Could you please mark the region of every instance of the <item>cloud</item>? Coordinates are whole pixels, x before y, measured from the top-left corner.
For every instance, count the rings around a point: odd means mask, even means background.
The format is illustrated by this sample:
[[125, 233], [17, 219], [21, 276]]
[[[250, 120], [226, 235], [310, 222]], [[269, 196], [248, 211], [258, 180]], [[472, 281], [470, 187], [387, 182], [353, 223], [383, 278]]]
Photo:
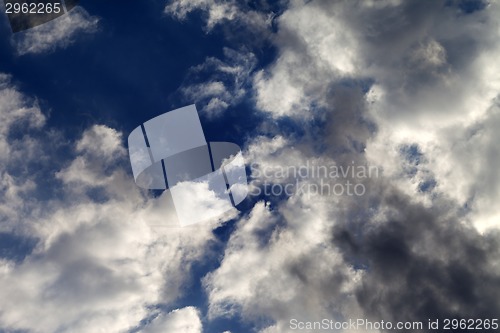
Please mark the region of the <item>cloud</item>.
[[[4, 202], [0, 207], [0, 215], [3, 222], [0, 228], [8, 230], [16, 226], [18, 211], [24, 211], [26, 207], [23, 197], [32, 191], [36, 186], [34, 175], [27, 172], [28, 164], [26, 160], [36, 159], [36, 155], [40, 150], [40, 144], [29, 135], [14, 136], [22, 127], [25, 133], [35, 132], [45, 125], [46, 119], [41, 111], [36, 99], [28, 97], [21, 93], [12, 82], [12, 78], [5, 74], [0, 74], [0, 163], [2, 167], [0, 174], [0, 189]], [[24, 177], [15, 177], [21, 175]]]
[[[70, 146], [71, 155], [57, 156], [57, 144], [47, 139], [57, 138], [45, 124], [45, 117], [34, 99], [24, 94], [10, 81], [8, 76], [2, 75], [0, 98], [3, 120], [0, 130], [0, 139], [7, 152], [16, 150], [17, 161], [11, 157], [0, 169], [2, 190], [0, 209], [3, 237], [15, 236], [19, 239], [35, 240], [35, 247], [19, 257], [23, 260], [5, 257], [0, 260], [0, 284], [9, 288], [0, 288], [0, 297], [5, 300], [0, 307], [0, 327], [7, 330], [21, 330], [31, 332], [94, 332], [99, 329], [108, 332], [122, 332], [139, 326], [142, 320], [151, 317], [151, 308], [159, 304], [166, 306], [180, 297], [189, 284], [191, 266], [206, 256], [213, 241], [212, 228], [207, 225], [198, 226], [196, 233], [172, 223], [176, 216], [167, 193], [156, 198], [150, 198], [136, 187], [128, 169], [124, 168], [127, 162], [121, 133], [102, 125], [95, 125], [84, 131], [79, 139]], [[167, 315], [165, 325], [182, 325], [182, 321], [195, 318], [194, 312], [188, 309]], [[199, 331], [198, 325], [192, 324], [193, 331]], [[29, 126], [16, 127], [20, 122]], [[45, 158], [48, 163], [38, 163]], [[31, 149], [34, 143], [38, 149]]]
[[202, 326], [197, 309], [193, 307], [185, 307], [187, 308], [178, 309], [166, 314], [161, 314], [154, 319], [152, 323], [146, 326], [147, 327], [140, 332], [144, 333], [159, 333], [172, 332], [195, 333], [202, 333]]
[[[81, 139], [76, 143], [75, 150], [79, 155], [72, 161], [70, 165], [56, 173], [56, 178], [60, 179], [74, 191], [79, 185], [83, 185], [83, 191], [90, 187], [95, 187], [102, 186], [107, 187], [118, 174], [111, 172], [109, 165], [114, 165], [126, 158], [126, 151], [122, 144], [122, 137], [120, 133], [108, 127], [101, 125], [95, 125], [84, 132]], [[124, 175], [120, 174], [123, 179], [125, 179]]]
[[191, 1], [179, 0], [171, 0], [165, 8], [165, 13], [178, 20], [184, 21], [193, 13], [201, 14], [206, 33], [216, 33], [221, 32], [223, 37], [231, 47], [223, 47], [223, 58], [207, 57], [204, 62], [191, 68], [179, 90], [183, 100], [190, 103], [195, 102], [201, 105], [200, 109], [209, 117], [219, 117], [223, 115], [225, 110], [240, 103], [245, 98], [250, 98], [251, 89], [254, 71], [258, 63], [256, 53], [260, 53], [263, 47], [267, 47], [271, 34], [272, 23], [277, 13], [280, 9], [280, 3], [269, 3], [265, 1], [260, 1], [258, 6], [239, 1], [224, 1], [202, 0]]
[[[192, 79], [180, 89], [189, 97], [200, 96], [200, 103], [208, 104], [207, 113], [222, 114], [225, 107], [252, 93], [256, 111], [267, 116], [245, 148], [246, 159], [255, 163], [253, 189], [261, 188], [260, 180], [283, 186], [296, 178], [264, 175], [265, 170], [303, 166], [308, 161], [327, 166], [374, 165], [382, 170], [381, 176], [361, 180], [367, 191], [361, 196], [323, 194], [307, 190], [282, 196], [265, 194], [252, 198], [254, 207], [236, 221], [219, 266], [202, 279], [208, 299], [208, 320], [234, 316], [260, 332], [289, 332], [289, 320], [356, 319], [427, 322], [428, 318], [490, 318], [500, 311], [498, 299], [499, 264], [498, 199], [498, 98], [498, 4], [467, 12], [458, 2], [382, 1], [291, 1], [286, 11], [275, 20], [276, 34], [268, 26], [264, 39], [272, 41], [278, 57], [263, 70], [255, 70], [256, 52], [247, 58], [242, 50], [224, 60], [210, 58], [191, 71]], [[197, 229], [151, 228], [173, 218], [173, 202], [167, 194], [151, 199], [137, 189], [120, 163], [124, 158], [121, 133], [108, 127], [96, 125], [86, 130], [72, 146], [73, 157], [65, 159], [53, 173], [43, 173], [58, 183], [59, 195], [41, 201], [39, 179], [8, 165], [2, 172], [3, 197], [6, 203], [0, 206], [3, 220], [11, 221], [3, 229], [39, 240], [34, 250], [20, 264], [4, 257], [0, 271], [1, 285], [12, 285], [0, 297], [14, 300], [1, 306], [0, 323], [3, 327], [43, 332], [64, 331], [82, 332], [97, 327], [112, 333], [138, 327], [141, 320], [152, 320], [143, 330], [185, 325], [189, 320], [199, 332], [200, 315], [191, 307], [164, 314], [148, 309], [160, 303], [173, 304], [189, 283], [191, 265], [203, 260], [213, 238], [211, 227]], [[36, 135], [12, 136], [17, 121], [28, 121], [33, 132], [45, 126], [37, 103], [6, 82], [2, 94], [17, 102], [10, 106], [2, 143], [6, 152], [20, 151], [19, 158], [32, 159]], [[232, 28], [244, 21], [245, 8], [235, 2], [175, 1], [166, 6], [168, 13], [182, 19], [197, 9], [206, 14], [207, 29]], [[211, 194], [202, 184], [186, 190], [186, 196]], [[297, 185], [317, 185], [320, 179], [299, 177]], [[338, 181], [327, 178], [325, 187]], [[215, 72], [208, 80], [202, 76]]]
[[224, 19], [232, 21], [238, 13], [238, 9], [235, 3], [229, 2], [224, 3], [224, 2], [219, 3], [214, 1], [207, 0], [187, 1], [182, 0], [180, 1], [174, 1], [165, 8], [165, 12], [174, 16], [180, 19], [185, 19], [189, 13], [195, 10], [202, 10], [207, 11], [208, 15], [207, 24], [207, 28], [210, 29], [215, 25]]
[[219, 188], [209, 188], [215, 182], [209, 178], [210, 175], [200, 178], [195, 181], [188, 181], [179, 183], [170, 189], [179, 220], [183, 226], [188, 224], [205, 223], [216, 221], [226, 221], [237, 216], [238, 212], [231, 204], [228, 198], [224, 197], [225, 191]]
[[[496, 136], [489, 125], [496, 123], [498, 104], [497, 98], [500, 84], [497, 68], [500, 49], [498, 43], [498, 5], [491, 3], [487, 8], [465, 15], [458, 7], [436, 4], [431, 18], [426, 14], [427, 9], [415, 3], [398, 6], [385, 11], [384, 16], [402, 12], [409, 23], [399, 22], [396, 29], [372, 35], [363, 46], [363, 56], [372, 64], [366, 73], [377, 79], [366, 97], [370, 104], [369, 111], [373, 116], [378, 128], [377, 136], [367, 144], [367, 154], [371, 160], [382, 165], [389, 175], [401, 178], [400, 189], [411, 194], [430, 178], [436, 183], [435, 190], [440, 194], [456, 200], [458, 204], [471, 210], [469, 219], [481, 232], [498, 226], [495, 218], [498, 214], [489, 203], [497, 197], [499, 180], [487, 174], [496, 169], [495, 146], [492, 142]], [[416, 166], [417, 173], [412, 177], [402, 177], [405, 159], [400, 156], [401, 147], [416, 146], [422, 155], [422, 162]], [[381, 56], [380, 45], [386, 47], [388, 56]], [[483, 160], [488, 160], [488, 166], [481, 167]]]
[[[432, 207], [427, 207], [421, 203], [416, 203], [408, 196], [388, 188], [378, 203], [377, 223], [371, 223], [346, 221], [336, 226], [332, 242], [344, 251], [344, 256], [355, 262], [360, 262], [367, 267], [362, 282], [355, 293], [358, 301], [367, 317], [393, 321], [426, 322], [428, 318], [443, 320], [447, 318], [486, 318], [492, 316], [499, 311], [497, 283], [500, 277], [498, 267], [499, 233], [496, 231], [485, 236], [480, 235], [476, 230], [460, 221], [456, 206], [444, 200], [437, 200]], [[359, 228], [363, 230], [359, 233], [353, 232]], [[368, 209], [368, 207], [357, 207], [361, 209]]]
[[293, 1], [290, 6], [277, 20], [279, 29], [273, 41], [278, 49], [278, 55], [276, 61], [268, 68], [257, 73], [254, 78], [254, 83], [257, 107], [261, 110], [268, 112], [275, 117], [297, 115], [302, 116], [311, 113], [311, 103], [321, 103], [322, 96], [328, 93], [329, 83], [352, 75], [356, 76], [360, 65], [357, 55], [359, 47], [356, 34], [351, 30], [344, 27], [345, 13], [347, 5], [343, 6], [332, 2], [315, 2], [305, 5], [299, 1]]
[[[257, 112], [262, 112], [294, 129], [286, 132], [279, 126], [263, 124], [258, 128], [262, 135], [250, 139], [245, 154], [255, 165], [253, 186], [259, 188], [259, 179], [283, 186], [294, 178], [264, 176], [264, 170], [304, 166], [307, 160], [324, 165], [373, 165], [379, 167], [383, 176], [363, 180], [367, 192], [362, 196], [335, 195], [326, 197], [318, 193], [294, 194], [283, 197], [261, 195], [249, 216], [240, 220], [229, 241], [220, 267], [206, 276], [204, 282], [209, 298], [209, 316], [237, 316], [264, 332], [289, 332], [289, 319], [307, 320], [363, 318], [378, 320], [427, 322], [428, 318], [487, 318], [499, 311], [497, 286], [500, 276], [498, 268], [498, 193], [496, 129], [498, 108], [498, 7], [495, 3], [468, 13], [456, 2], [434, 2], [430, 7], [417, 1], [340, 2], [320, 1], [292, 1], [289, 7], [277, 20], [278, 30], [273, 39], [278, 52], [275, 61], [254, 75], [253, 83]], [[300, 179], [303, 184], [315, 184], [317, 179]]]
[[[262, 202], [256, 205], [247, 219], [240, 221], [237, 230], [231, 235], [221, 266], [205, 278], [204, 283], [209, 295], [209, 317], [238, 315], [262, 328], [264, 332], [284, 332], [289, 330], [288, 324], [290, 319], [309, 320], [340, 316], [348, 309], [352, 315], [358, 307], [353, 292], [361, 277], [362, 272], [357, 272], [344, 263], [341, 254], [330, 244], [328, 231], [332, 225], [328, 220], [328, 204], [319, 205], [304, 198], [293, 198], [274, 212]], [[272, 318], [273, 324], [267, 327], [259, 322], [258, 318]]]
[[[331, 145], [337, 145], [344, 139], [344, 147], [350, 139], [337, 133], [347, 134], [345, 125], [354, 121], [371, 124], [371, 131], [376, 130], [376, 137], [367, 141], [366, 136], [350, 126], [350, 138], [354, 138], [365, 147], [369, 161], [382, 166], [388, 176], [400, 179], [401, 190], [409, 194], [418, 192], [419, 183], [436, 182], [436, 189], [443, 195], [451, 197], [474, 210], [471, 219], [480, 231], [495, 226], [495, 214], [486, 198], [496, 193], [483, 191], [496, 186], [497, 180], [490, 179], [489, 187], [481, 181], [485, 170], [470, 164], [463, 145], [475, 150], [474, 161], [487, 159], [495, 148], [490, 143], [493, 139], [484, 133], [471, 144], [471, 133], [494, 121], [499, 82], [498, 71], [490, 69], [498, 67], [498, 6], [494, 4], [468, 14], [456, 3], [433, 3], [432, 14], [418, 2], [400, 3], [396, 1], [339, 3], [324, 2], [304, 3], [296, 0], [285, 13], [278, 18], [279, 29], [275, 40], [279, 55], [274, 63], [254, 76], [257, 107], [276, 118], [287, 117], [317, 121], [326, 113], [337, 119], [338, 126], [330, 129]], [[400, 154], [402, 147], [416, 145], [427, 162], [419, 164], [415, 177], [403, 176], [406, 161]], [[348, 99], [360, 105], [368, 102], [368, 112], [352, 115], [342, 112], [346, 105], [335, 106], [332, 102], [341, 100], [335, 94], [353, 94], [356, 88], [358, 97]], [[369, 88], [365, 97], [363, 91]]]
[[186, 101], [195, 102], [201, 105], [201, 111], [211, 117], [221, 116], [226, 109], [233, 105], [237, 105], [244, 97], [248, 95], [248, 88], [251, 83], [251, 78], [252, 72], [256, 64], [256, 58], [253, 53], [245, 50], [238, 51], [228, 48], [224, 48], [224, 60], [219, 59], [212, 57], [208, 57], [205, 62], [191, 68], [180, 90], [181, 93]]
[[66, 14], [46, 23], [16, 34], [13, 37], [13, 42], [15, 47], [20, 55], [29, 54], [34, 54], [49, 53], [54, 51], [58, 48], [64, 48], [73, 43], [77, 35], [83, 33], [95, 33], [98, 29], [99, 18], [91, 15], [81, 7], [77, 6]]
[[244, 29], [257, 29], [262, 33], [269, 24], [268, 16], [271, 12], [270, 6], [264, 1], [260, 3], [261, 10], [253, 9], [246, 3], [235, 1], [194, 0], [196, 1], [178, 0], [172, 0], [165, 8], [165, 13], [174, 17], [180, 20], [185, 20], [189, 14], [195, 11], [200, 11], [206, 14], [206, 31], [212, 30], [215, 26], [225, 24], [234, 24]]

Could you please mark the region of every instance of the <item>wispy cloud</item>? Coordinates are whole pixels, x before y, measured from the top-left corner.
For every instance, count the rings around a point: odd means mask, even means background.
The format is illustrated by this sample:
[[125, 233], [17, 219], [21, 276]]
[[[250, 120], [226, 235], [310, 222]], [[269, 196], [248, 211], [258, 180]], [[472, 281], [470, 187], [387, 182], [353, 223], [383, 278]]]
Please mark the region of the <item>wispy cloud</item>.
[[79, 34], [86, 33], [95, 33], [98, 29], [99, 18], [90, 15], [86, 10], [78, 6], [66, 14], [46, 23], [16, 34], [12, 38], [15, 47], [20, 55], [29, 54], [49, 53], [54, 51], [59, 48], [64, 48], [73, 43]]
[[223, 50], [225, 56], [223, 60], [211, 57], [207, 58], [204, 63], [191, 68], [180, 91], [186, 101], [199, 103], [202, 107], [202, 111], [206, 113], [209, 117], [221, 116], [229, 106], [238, 104], [244, 97], [248, 95], [251, 82], [252, 71], [256, 65], [256, 59], [254, 54], [246, 50], [237, 51], [227, 48]]
[[143, 333], [158, 333], [173, 332], [196, 333], [202, 333], [202, 324], [197, 309], [193, 307], [185, 307], [187, 308], [178, 309], [166, 314], [160, 314], [140, 332]]

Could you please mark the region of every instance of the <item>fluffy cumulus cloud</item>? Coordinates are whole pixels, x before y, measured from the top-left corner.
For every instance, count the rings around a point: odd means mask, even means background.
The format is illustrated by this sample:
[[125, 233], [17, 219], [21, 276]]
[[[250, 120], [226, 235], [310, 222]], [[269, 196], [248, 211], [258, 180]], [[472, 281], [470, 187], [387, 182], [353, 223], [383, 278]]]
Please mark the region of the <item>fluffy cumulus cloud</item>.
[[256, 100], [258, 108], [277, 117], [287, 115], [300, 114], [301, 118], [311, 112], [310, 107], [313, 102], [320, 102], [327, 93], [331, 82], [356, 73], [360, 65], [357, 55], [359, 47], [355, 32], [349, 29], [345, 29], [344, 20], [348, 20], [345, 11], [352, 5], [347, 4], [325, 3], [313, 2], [305, 7], [303, 3], [295, 1], [278, 19], [279, 31], [273, 39], [279, 50], [278, 58], [270, 67], [257, 73], [254, 78], [254, 84], [256, 92]]
[[[3, 255], [0, 265], [0, 281], [3, 286], [10, 286], [0, 290], [2, 301], [0, 316], [0, 328], [36, 332], [122, 332], [140, 326], [141, 320], [151, 317], [151, 308], [157, 304], [168, 305], [182, 295], [189, 279], [191, 266], [205, 256], [213, 237], [209, 226], [200, 226], [195, 234], [190, 230], [177, 227], [171, 201], [167, 193], [155, 199], [149, 198], [135, 186], [128, 170], [123, 167], [127, 157], [121, 134], [108, 126], [96, 125], [86, 130], [76, 142], [71, 143], [72, 157], [40, 164], [40, 154], [51, 156], [57, 149], [57, 141], [63, 134], [51, 134], [44, 124], [45, 118], [36, 100], [20, 92], [6, 75], [2, 75], [0, 102], [3, 117], [0, 140], [5, 154], [1, 169], [2, 181], [0, 212], [3, 239], [31, 240], [23, 258]], [[194, 308], [185, 308], [166, 315], [157, 314], [155, 322], [146, 332], [154, 332], [169, 328], [178, 328], [187, 332], [201, 332], [201, 323]], [[44, 143], [43, 135], [52, 135], [55, 143], [49, 145]], [[46, 187], [57, 187], [57, 193], [51, 193]]]
[[[40, 143], [32, 137], [27, 135], [13, 135], [18, 128], [22, 127], [28, 130], [35, 131], [43, 126], [46, 120], [38, 105], [36, 99], [27, 97], [18, 91], [13, 84], [10, 76], [2, 73], [0, 77], [0, 116], [1, 120], [0, 131], [0, 159], [2, 167], [1, 176], [1, 190], [3, 202], [0, 209], [3, 228], [10, 229], [15, 227], [19, 210], [23, 209], [23, 196], [33, 190], [36, 186], [33, 176], [28, 173], [26, 159], [33, 160], [37, 157], [36, 153], [40, 151]], [[27, 167], [18, 168], [19, 165]]]
[[78, 35], [82, 33], [93, 33], [97, 31], [99, 19], [95, 16], [91, 16], [86, 10], [78, 6], [66, 14], [46, 23], [16, 34], [13, 38], [14, 45], [20, 55], [29, 54], [49, 53], [54, 51], [59, 48], [64, 48], [73, 43]]
[[219, 316], [240, 315], [245, 320], [259, 322], [259, 318], [271, 318], [274, 322], [269, 326], [259, 324], [264, 332], [289, 332], [289, 322], [292, 318], [302, 321], [342, 316], [347, 310], [351, 314], [360, 313], [354, 293], [362, 275], [344, 262], [341, 254], [330, 241], [329, 231], [333, 222], [327, 222], [331, 202], [318, 205], [314, 201], [303, 198], [294, 198], [275, 212], [262, 202], [257, 204], [248, 218], [241, 221], [237, 231], [230, 238], [221, 266], [205, 278], [205, 285], [209, 295], [210, 306], [209, 315], [213, 317]]
[[[308, 321], [326, 317], [338, 320], [362, 318], [378, 320], [427, 322], [428, 318], [492, 318], [500, 309], [498, 290], [499, 211], [495, 202], [499, 201], [498, 154], [497, 139], [499, 76], [499, 8], [496, 2], [436, 1], [431, 4], [418, 1], [289, 1], [287, 9], [275, 20], [276, 30], [269, 38], [276, 48], [276, 58], [270, 65], [251, 73], [255, 110], [269, 117], [257, 129], [262, 134], [249, 140], [246, 150], [247, 159], [254, 163], [252, 189], [262, 197], [265, 185], [295, 183], [291, 195], [264, 194], [266, 202], [257, 202], [248, 217], [242, 218], [230, 238], [220, 267], [205, 277], [204, 284], [209, 297], [209, 317], [236, 316], [265, 332], [288, 332], [290, 319]], [[362, 180], [366, 192], [362, 196], [319, 192], [317, 188], [335, 185], [338, 180], [327, 179], [322, 183], [313, 177], [290, 176], [290, 171], [306, 165], [310, 172], [315, 166], [373, 165], [381, 172]], [[292, 131], [284, 132], [278, 124], [286, 124]], [[357, 180], [347, 175], [346, 180]]]

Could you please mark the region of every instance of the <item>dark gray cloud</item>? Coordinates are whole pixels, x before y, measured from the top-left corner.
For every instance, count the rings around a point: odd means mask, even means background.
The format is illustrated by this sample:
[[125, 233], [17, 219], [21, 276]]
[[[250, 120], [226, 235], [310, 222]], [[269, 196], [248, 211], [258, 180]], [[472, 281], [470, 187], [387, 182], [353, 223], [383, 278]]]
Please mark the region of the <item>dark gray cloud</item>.
[[[496, 318], [500, 310], [500, 273], [498, 266], [500, 234], [496, 231], [483, 235], [479, 234], [474, 228], [459, 221], [457, 209], [450, 203], [442, 201], [431, 207], [425, 207], [419, 203], [412, 202], [411, 198], [389, 187], [380, 189], [377, 205], [385, 211], [382, 218], [375, 222], [369, 219], [356, 221], [349, 220], [335, 227], [332, 240], [342, 250], [343, 256], [354, 265], [360, 265], [366, 272], [356, 293], [359, 304], [369, 315], [379, 319], [398, 321], [420, 321], [425, 322], [429, 319]], [[354, 207], [368, 210], [369, 207]]]

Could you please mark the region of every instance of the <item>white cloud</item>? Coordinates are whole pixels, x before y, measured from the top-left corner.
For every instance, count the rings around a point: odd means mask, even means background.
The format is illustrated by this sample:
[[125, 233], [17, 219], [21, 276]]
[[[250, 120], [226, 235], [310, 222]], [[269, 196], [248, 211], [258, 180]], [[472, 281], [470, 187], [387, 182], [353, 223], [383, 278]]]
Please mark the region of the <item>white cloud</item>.
[[267, 69], [257, 74], [254, 79], [257, 106], [262, 110], [268, 112], [275, 117], [296, 115], [304, 118], [310, 111], [312, 102], [322, 103], [331, 82], [349, 76], [357, 76], [359, 71], [359, 49], [357, 36], [353, 30], [345, 28], [346, 12], [350, 6], [332, 2], [318, 2], [305, 5], [303, 1], [292, 1], [289, 9], [282, 14], [277, 20], [279, 30], [274, 40], [279, 52], [277, 60]]
[[[226, 195], [225, 190], [225, 184], [221, 174], [219, 174], [219, 179], [211, 180], [210, 175], [200, 178], [195, 181], [182, 182], [177, 184], [170, 189], [178, 217], [180, 221], [181, 225], [185, 225], [199, 223], [207, 223], [210, 221], [226, 221], [237, 216], [238, 212], [231, 204], [229, 197], [223, 197]], [[216, 186], [221, 184], [224, 188], [211, 189], [210, 185], [215, 183]], [[216, 183], [218, 181], [223, 183]]]
[[97, 155], [99, 157], [109, 162], [108, 159], [112, 159], [124, 156], [126, 152], [122, 144], [121, 133], [118, 132], [103, 125], [95, 125], [84, 133], [81, 139], [77, 142], [76, 151], [79, 152], [84, 152]]
[[276, 15], [272, 11], [272, 6], [266, 1], [260, 1], [258, 6], [253, 6], [249, 3], [238, 1], [199, 0], [192, 1], [180, 0], [172, 0], [165, 8], [165, 13], [179, 20], [185, 20], [193, 12], [202, 13], [202, 19], [206, 22], [205, 29], [208, 34], [219, 25], [226, 39], [236, 42], [234, 48], [224, 47], [224, 56], [220, 59], [213, 57], [206, 58], [205, 62], [191, 68], [180, 91], [186, 101], [200, 103], [200, 109], [210, 117], [221, 116], [226, 109], [239, 103], [244, 97], [248, 97], [252, 81], [253, 72], [257, 63], [257, 59], [253, 50], [262, 47], [271, 36], [272, 21]]
[[141, 330], [141, 333], [160, 333], [171, 332], [194, 333], [202, 333], [202, 326], [197, 309], [193, 307], [185, 307], [187, 308], [178, 309], [166, 314], [161, 314], [154, 319], [152, 323], [148, 324], [145, 329]]
[[16, 34], [13, 38], [13, 42], [19, 54], [22, 55], [31, 53], [35, 54], [52, 52], [58, 48], [64, 48], [73, 43], [77, 35], [81, 33], [93, 33], [97, 31], [99, 19], [91, 15], [81, 7], [77, 6], [66, 14], [46, 23]]
[[236, 51], [225, 47], [224, 52], [224, 61], [213, 57], [207, 58], [204, 63], [191, 68], [187, 77], [186, 82], [179, 90], [187, 101], [201, 104], [201, 111], [212, 117], [217, 116], [221, 116], [228, 107], [236, 104], [242, 100], [247, 94], [248, 87], [251, 83], [251, 75], [256, 63], [256, 59], [254, 53], [243, 51]]
[[26, 173], [25, 167], [28, 161], [37, 158], [37, 154], [40, 150], [40, 144], [28, 135], [23, 135], [17, 139], [10, 138], [11, 132], [18, 132], [22, 128], [25, 133], [35, 131], [44, 126], [46, 119], [40, 109], [36, 100], [23, 95], [11, 81], [11, 76], [4, 74], [0, 74], [0, 166], [0, 194], [5, 199], [0, 208], [0, 217], [3, 222], [0, 229], [9, 229], [14, 227], [18, 221], [17, 216], [20, 210], [24, 210], [26, 206], [23, 197], [37, 187], [33, 175], [26, 175], [21, 178], [12, 174], [13, 169], [22, 174]]
[[[320, 320], [324, 318], [363, 318], [363, 313], [355, 297], [355, 291], [360, 285], [363, 271], [354, 269], [350, 263], [345, 262], [341, 252], [331, 240], [332, 230], [343, 218], [343, 211], [347, 198], [340, 196], [321, 196], [315, 193], [292, 194], [288, 199], [271, 205], [261, 201], [254, 206], [249, 216], [239, 220], [235, 231], [231, 234], [220, 267], [206, 276], [203, 281], [209, 297], [209, 318], [241, 316], [244, 321], [259, 323], [259, 318], [271, 319], [272, 324], [268, 326], [260, 324], [261, 332], [286, 332], [290, 330], [289, 321], [293, 318], [300, 320]], [[310, 142], [306, 141], [303, 146], [293, 147], [292, 142], [278, 135], [274, 138], [258, 137], [252, 141], [246, 152], [246, 159], [254, 163], [252, 168], [254, 180], [265, 180], [278, 184], [296, 181], [288, 178], [272, 178], [273, 169], [304, 166], [310, 155]], [[316, 162], [335, 163], [332, 159], [316, 157]], [[315, 179], [303, 179], [300, 183], [309, 184]]]
[[353, 318], [360, 312], [353, 293], [360, 280], [360, 274], [343, 261], [342, 256], [332, 245], [328, 231], [334, 223], [330, 203], [294, 197], [280, 207], [278, 212], [274, 212], [261, 202], [255, 206], [249, 218], [239, 222], [237, 230], [231, 235], [221, 266], [205, 278], [205, 285], [209, 295], [209, 313], [210, 317], [241, 315], [243, 319], [251, 321], [264, 317], [272, 318], [275, 323], [269, 327], [263, 327], [263, 332], [288, 332], [290, 319], [307, 320], [344, 316]]
[[[196, 234], [169, 222], [175, 215], [167, 194], [150, 199], [136, 187], [131, 176], [123, 167], [127, 159], [119, 131], [98, 124], [85, 131], [74, 145], [74, 158], [59, 166], [54, 165], [59, 158], [37, 170], [28, 166], [40, 160], [38, 154], [54, 153], [51, 141], [36, 140], [40, 148], [35, 155], [29, 150], [22, 150], [25, 142], [29, 146], [37, 134], [24, 127], [24, 140], [12, 140], [7, 134], [15, 129], [16, 122], [23, 121], [46, 134], [52, 132], [45, 127], [43, 114], [30, 97], [25, 96], [3, 76], [0, 104], [3, 117], [0, 140], [9, 151], [14, 141], [17, 149], [30, 152], [19, 156], [28, 168], [27, 172], [19, 172], [15, 165], [2, 164], [0, 217], [2, 221], [2, 232], [15, 234], [22, 238], [37, 239], [36, 249], [20, 262], [4, 259], [0, 262], [0, 297], [4, 301], [0, 307], [0, 327], [10, 330], [25, 330], [29, 332], [122, 332], [138, 326], [141, 320], [151, 316], [150, 307], [158, 303], [169, 304], [181, 296], [189, 282], [191, 264], [202, 259], [213, 237], [210, 225], [199, 225]], [[171, 325], [182, 325], [182, 321], [195, 318], [193, 311], [188, 308], [177, 314], [167, 314]], [[47, 183], [57, 187], [57, 196], [47, 195], [46, 189], [40, 186], [41, 178]], [[51, 172], [59, 168], [57, 179]], [[199, 331], [195, 322], [192, 326], [194, 332]]]
[[191, 12], [197, 11], [201, 11], [207, 15], [206, 22], [206, 27], [207, 31], [211, 30], [217, 25], [224, 23], [235, 23], [248, 30], [248, 28], [261, 30], [266, 28], [269, 22], [265, 14], [255, 10], [250, 9], [245, 3], [236, 1], [199, 0], [172, 0], [165, 8], [165, 13], [171, 15], [176, 18], [182, 20], [186, 19]]
[[[6, 140], [5, 136], [7, 136], [10, 129], [16, 122], [23, 122], [29, 128], [31, 127], [38, 128], [44, 125], [45, 121], [45, 116], [40, 111], [37, 101], [33, 98], [29, 98], [18, 91], [11, 81], [11, 77], [9, 75], [1, 73], [0, 78], [0, 132], [3, 140]], [[9, 151], [6, 151], [7, 154], [2, 154], [3, 157], [7, 156]], [[7, 143], [3, 143], [4, 146]]]

